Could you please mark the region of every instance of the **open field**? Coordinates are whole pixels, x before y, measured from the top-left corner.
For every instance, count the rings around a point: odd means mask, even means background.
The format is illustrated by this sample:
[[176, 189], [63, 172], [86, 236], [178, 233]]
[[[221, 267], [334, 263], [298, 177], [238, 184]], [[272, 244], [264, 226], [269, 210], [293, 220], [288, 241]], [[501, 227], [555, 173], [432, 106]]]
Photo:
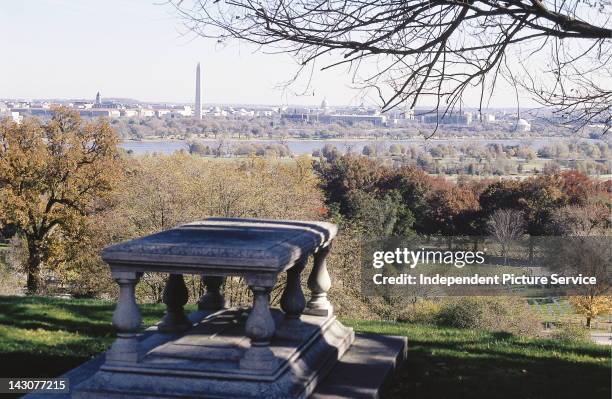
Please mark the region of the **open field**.
[[[589, 343], [562, 343], [546, 339], [528, 339], [500, 333], [437, 327], [426, 325], [373, 321], [343, 320], [347, 324], [353, 326], [357, 332], [365, 332], [407, 336], [409, 341], [408, 360], [386, 396], [390, 398], [534, 398], [610, 398], [610, 353], [608, 348]], [[109, 322], [115, 305], [109, 301], [62, 299], [39, 297], [0, 297], [0, 376], [57, 376], [105, 350], [113, 340], [113, 329]], [[145, 326], [154, 324], [163, 314], [163, 304], [140, 305]]]
[[[528, 305], [536, 312], [543, 323], [556, 323], [554, 324], [565, 323], [578, 324], [583, 325], [585, 321], [584, 316], [576, 313], [567, 299], [560, 297], [548, 297], [544, 298], [531, 298], [527, 299]], [[592, 328], [599, 330], [609, 330], [612, 326], [612, 315], [601, 315], [595, 318], [592, 322]]]

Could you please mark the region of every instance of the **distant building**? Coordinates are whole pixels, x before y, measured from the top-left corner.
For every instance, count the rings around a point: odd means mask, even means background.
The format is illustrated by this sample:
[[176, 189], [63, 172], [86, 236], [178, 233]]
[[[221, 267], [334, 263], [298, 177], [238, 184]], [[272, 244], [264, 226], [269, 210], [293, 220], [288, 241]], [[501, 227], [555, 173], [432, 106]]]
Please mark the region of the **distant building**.
[[120, 109], [119, 112], [120, 112], [120, 116], [125, 117], [134, 117], [138, 116], [139, 113], [138, 110], [134, 109]]
[[172, 109], [171, 112], [173, 117], [189, 117], [193, 116], [193, 111], [191, 106], [184, 106], [182, 107], [177, 107]]
[[30, 109], [31, 108], [41, 108], [50, 109], [51, 105], [50, 103], [46, 102], [33, 102], [29, 104]]
[[385, 126], [388, 122], [387, 116], [378, 114], [328, 114], [319, 109], [309, 110], [311, 109], [298, 109], [288, 110], [280, 114], [282, 119], [298, 122], [314, 122], [330, 124], [331, 123], [344, 123], [351, 124], [364, 122], [366, 123], [370, 123], [376, 126]]
[[255, 110], [255, 115], [258, 116], [271, 117], [276, 112], [273, 110], [257, 110], [256, 112]]
[[100, 108], [93, 108], [91, 109], [84, 109], [78, 110], [79, 114], [84, 117], [110, 117], [112, 118], [121, 116], [120, 111], [116, 109]]
[[327, 114], [331, 113], [330, 112], [330, 109], [328, 104], [326, 100], [327, 99], [324, 99], [321, 104], [321, 107], [322, 113]]
[[102, 103], [101, 101], [101, 97], [100, 92], [97, 92], [95, 99], [94, 106], [94, 107], [99, 108], [100, 108]]
[[155, 116], [158, 117], [162, 117], [171, 113], [171, 110], [167, 109], [156, 109], [155, 112]]
[[217, 106], [216, 106], [206, 111], [206, 114], [212, 116], [227, 116], [228, 114], [228, 112], [224, 110]]
[[483, 123], [491, 123], [495, 122], [496, 118], [494, 113], [484, 113], [486, 114], [482, 114], [482, 118], [481, 119]]
[[138, 111], [139, 116], [144, 118], [145, 117], [151, 117], [155, 116], [155, 112], [153, 109], [141, 108]]
[[54, 112], [54, 111], [49, 108], [32, 108], [29, 107], [25, 108], [11, 108], [11, 112], [16, 112], [20, 114], [21, 115], [29, 115], [41, 117], [49, 117], [53, 116]]
[[19, 124], [22, 122], [23, 118], [18, 112], [9, 112], [9, 118], [13, 120], [15, 123]]
[[232, 107], [230, 107], [229, 112], [231, 115], [240, 116], [253, 116], [255, 115], [255, 111], [251, 110], [247, 110], [243, 108], [237, 110]]
[[349, 115], [339, 114], [332, 115], [319, 115], [319, 121], [323, 123], [345, 123], [352, 124], [365, 122], [366, 123], [370, 123], [376, 126], [385, 126], [387, 123], [387, 117], [384, 115], [363, 115], [353, 114]]
[[73, 107], [79, 109], [89, 109], [93, 108], [94, 105], [95, 104], [88, 101], [74, 101], [73, 103]]
[[472, 124], [472, 114], [469, 112], [458, 114], [450, 114], [452, 113], [443, 114], [443, 113], [431, 115], [422, 115], [422, 122], [428, 124], [432, 124], [455, 125], [461, 125], [466, 126]]
[[18, 124], [22, 122], [23, 118], [19, 113], [20, 112], [16, 112], [8, 110], [8, 108], [0, 108], [0, 120], [7, 118]]
[[403, 119], [410, 120], [414, 120], [415, 118], [415, 114], [414, 110], [407, 107], [404, 112], [403, 117]]
[[531, 130], [531, 126], [529, 122], [524, 119], [521, 118], [517, 121], [515, 130], [521, 132], [527, 132]]
[[286, 113], [281, 113], [281, 119], [287, 120], [295, 122], [307, 122], [311, 121], [313, 122], [318, 121], [318, 114], [312, 114], [312, 115], [306, 112], [288, 112]]

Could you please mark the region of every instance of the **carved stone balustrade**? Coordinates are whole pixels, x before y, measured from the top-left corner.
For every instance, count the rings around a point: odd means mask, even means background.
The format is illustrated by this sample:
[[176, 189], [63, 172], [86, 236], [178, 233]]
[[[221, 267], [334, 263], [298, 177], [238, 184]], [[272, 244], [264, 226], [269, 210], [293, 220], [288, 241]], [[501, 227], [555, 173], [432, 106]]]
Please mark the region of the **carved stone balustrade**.
[[[112, 321], [117, 330], [117, 339], [107, 353], [105, 363], [95, 375], [78, 386], [74, 397], [125, 397], [143, 395], [165, 396], [172, 386], [172, 397], [305, 397], [312, 391], [317, 383], [350, 346], [354, 339], [354, 332], [337, 321], [327, 295], [331, 285], [325, 261], [337, 231], [336, 225], [320, 222], [212, 218], [187, 224], [163, 232], [107, 247], [102, 254], [120, 288], [120, 295]], [[170, 274], [162, 297], [168, 310], [157, 328], [160, 334], [153, 345], [143, 345], [139, 332], [141, 318], [135, 298], [135, 287], [141, 274], [155, 272]], [[228, 309], [221, 289], [225, 277], [238, 276], [244, 280], [253, 294], [253, 306], [247, 309]], [[183, 279], [184, 274], [202, 275], [206, 292], [198, 302], [199, 318], [184, 313], [188, 292]], [[281, 309], [270, 309], [270, 293], [282, 273], [286, 273], [286, 282], [280, 301]], [[308, 302], [302, 290], [301, 275], [312, 255], [313, 267], [307, 283], [311, 292]]]

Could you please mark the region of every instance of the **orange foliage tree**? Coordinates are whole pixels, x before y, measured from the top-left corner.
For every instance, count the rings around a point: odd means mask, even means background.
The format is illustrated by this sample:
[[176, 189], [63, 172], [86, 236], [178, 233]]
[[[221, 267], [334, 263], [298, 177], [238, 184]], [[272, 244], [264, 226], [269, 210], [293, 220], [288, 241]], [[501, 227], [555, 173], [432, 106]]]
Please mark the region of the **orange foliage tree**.
[[18, 124], [6, 119], [0, 123], [0, 224], [13, 225], [23, 237], [27, 248], [28, 259], [25, 266], [27, 275], [27, 290], [33, 295], [41, 290], [41, 271], [46, 268], [51, 269], [61, 263], [67, 252], [67, 246], [73, 245], [84, 231], [87, 217], [104, 206], [105, 197], [113, 188], [121, 173], [121, 164], [117, 147], [118, 140], [116, 134], [106, 121], [84, 122], [76, 112], [63, 108], [56, 108], [52, 119], [44, 123], [32, 118]]

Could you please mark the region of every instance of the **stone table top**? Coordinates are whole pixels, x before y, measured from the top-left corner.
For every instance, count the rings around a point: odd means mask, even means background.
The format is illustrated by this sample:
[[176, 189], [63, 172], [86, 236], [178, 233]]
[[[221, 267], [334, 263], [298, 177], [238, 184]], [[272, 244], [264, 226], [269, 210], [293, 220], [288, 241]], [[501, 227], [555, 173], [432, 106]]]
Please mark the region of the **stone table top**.
[[314, 252], [319, 248], [327, 246], [337, 233], [337, 228], [334, 224], [323, 222], [252, 219], [210, 218], [205, 220], [186, 224], [155, 234], [109, 246], [102, 251], [102, 258], [113, 270], [138, 271], [152, 271], [186, 273], [196, 273], [225, 275], [258, 272], [270, 272], [277, 273], [291, 267], [297, 260]]

